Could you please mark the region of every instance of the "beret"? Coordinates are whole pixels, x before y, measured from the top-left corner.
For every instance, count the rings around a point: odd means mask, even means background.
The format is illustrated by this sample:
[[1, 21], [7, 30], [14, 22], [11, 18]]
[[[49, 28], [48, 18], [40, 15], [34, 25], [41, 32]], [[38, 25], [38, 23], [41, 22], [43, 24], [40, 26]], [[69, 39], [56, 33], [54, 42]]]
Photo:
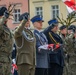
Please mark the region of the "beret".
[[68, 27], [65, 26], [67, 25], [62, 25], [59, 29], [62, 30]]
[[74, 25], [72, 25], [68, 27], [68, 30], [71, 30], [76, 29], [76, 26]]
[[3, 16], [5, 11], [7, 11], [7, 8], [5, 7], [0, 7], [0, 16]]
[[30, 13], [26, 12], [22, 14], [21, 14], [19, 18], [19, 21], [22, 21], [23, 19], [23, 17], [29, 18], [29, 14]]

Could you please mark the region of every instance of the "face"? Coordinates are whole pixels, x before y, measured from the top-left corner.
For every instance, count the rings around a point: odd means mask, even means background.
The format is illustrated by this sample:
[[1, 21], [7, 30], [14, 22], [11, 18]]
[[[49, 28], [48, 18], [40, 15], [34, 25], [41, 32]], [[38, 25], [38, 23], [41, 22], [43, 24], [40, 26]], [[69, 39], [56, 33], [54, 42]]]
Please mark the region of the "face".
[[57, 32], [58, 30], [58, 25], [56, 25], [56, 27], [55, 25], [53, 29], [50, 29], [54, 32]]
[[30, 27], [30, 19], [26, 22], [25, 27]]
[[34, 22], [34, 27], [39, 30], [43, 29], [42, 28], [42, 21], [37, 21], [39, 22]]
[[67, 28], [64, 29], [60, 31], [62, 34], [67, 34]]
[[1, 19], [3, 17], [1, 16], [0, 16]]
[[[4, 23], [6, 24], [8, 20], [7, 18]], [[0, 16], [0, 20], [2, 17], [4, 16]]]
[[68, 30], [68, 34], [72, 34], [70, 33], [74, 31], [71, 30]]

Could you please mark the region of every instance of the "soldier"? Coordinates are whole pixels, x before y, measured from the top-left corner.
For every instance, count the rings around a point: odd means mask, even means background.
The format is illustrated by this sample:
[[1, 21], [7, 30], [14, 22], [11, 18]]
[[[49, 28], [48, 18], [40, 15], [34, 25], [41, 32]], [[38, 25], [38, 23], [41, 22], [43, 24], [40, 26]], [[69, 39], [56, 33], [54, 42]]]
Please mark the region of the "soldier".
[[66, 39], [67, 44], [66, 47], [68, 48], [66, 48], [69, 56], [68, 69], [68, 75], [76, 75], [76, 34], [75, 30], [76, 32], [76, 27], [74, 25], [70, 25], [72, 26], [69, 26], [68, 31], [68, 35]]
[[25, 13], [21, 15], [19, 19], [21, 21], [20, 25], [16, 28], [14, 35], [15, 40], [17, 48], [17, 60], [16, 58], [18, 69], [18, 75], [34, 75], [35, 69], [35, 49], [36, 51], [35, 46], [35, 38], [32, 32], [31, 32], [29, 28], [26, 28], [27, 24], [29, 26], [30, 21], [29, 18], [29, 13]]
[[[64, 54], [62, 46], [59, 47], [59, 48], [54, 51], [52, 49], [52, 51], [49, 55], [50, 59], [49, 57], [50, 61], [49, 62], [50, 67], [49, 71], [49, 75], [62, 75], [63, 73], [64, 62], [64, 58], [63, 54]], [[63, 42], [60, 36], [56, 33], [58, 30], [58, 21], [55, 19], [51, 19], [53, 20], [48, 21], [48, 23], [50, 26], [46, 29], [44, 30], [44, 34], [45, 34], [48, 40], [48, 43], [51, 44], [63, 44]]]
[[9, 17], [9, 14], [6, 7], [0, 7], [0, 75], [10, 75], [11, 73], [11, 55], [10, 57], [13, 47], [13, 38], [12, 34], [10, 30], [7, 26], [7, 21]]

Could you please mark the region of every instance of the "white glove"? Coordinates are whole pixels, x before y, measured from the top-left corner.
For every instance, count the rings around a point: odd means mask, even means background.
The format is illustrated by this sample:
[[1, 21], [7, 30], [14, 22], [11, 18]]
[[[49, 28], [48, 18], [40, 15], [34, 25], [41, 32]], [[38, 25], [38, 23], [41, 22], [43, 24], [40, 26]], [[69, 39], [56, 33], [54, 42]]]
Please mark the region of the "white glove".
[[39, 45], [38, 49], [42, 49], [47, 50], [48, 48], [48, 44], [40, 46]]

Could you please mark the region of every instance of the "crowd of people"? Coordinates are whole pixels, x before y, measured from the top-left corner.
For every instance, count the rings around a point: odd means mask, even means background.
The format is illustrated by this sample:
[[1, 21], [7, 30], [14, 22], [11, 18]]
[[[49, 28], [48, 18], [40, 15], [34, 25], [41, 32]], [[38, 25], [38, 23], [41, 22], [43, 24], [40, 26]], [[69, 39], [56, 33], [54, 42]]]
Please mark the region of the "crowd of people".
[[[0, 10], [0, 75], [76, 75], [76, 41], [76, 26], [74, 25], [69, 25], [69, 27], [66, 26], [68, 25], [61, 25], [59, 28], [59, 23], [57, 19], [53, 19], [48, 21], [48, 24], [49, 26], [43, 30], [42, 28], [44, 20], [43, 21], [42, 16], [38, 15], [36, 15], [30, 19], [29, 13], [26, 12], [20, 15], [19, 19], [20, 23], [12, 32], [8, 27], [7, 23], [9, 19], [10, 14], [6, 7], [1, 7]], [[32, 31], [30, 27], [30, 23], [31, 21], [34, 27], [34, 30]]]

